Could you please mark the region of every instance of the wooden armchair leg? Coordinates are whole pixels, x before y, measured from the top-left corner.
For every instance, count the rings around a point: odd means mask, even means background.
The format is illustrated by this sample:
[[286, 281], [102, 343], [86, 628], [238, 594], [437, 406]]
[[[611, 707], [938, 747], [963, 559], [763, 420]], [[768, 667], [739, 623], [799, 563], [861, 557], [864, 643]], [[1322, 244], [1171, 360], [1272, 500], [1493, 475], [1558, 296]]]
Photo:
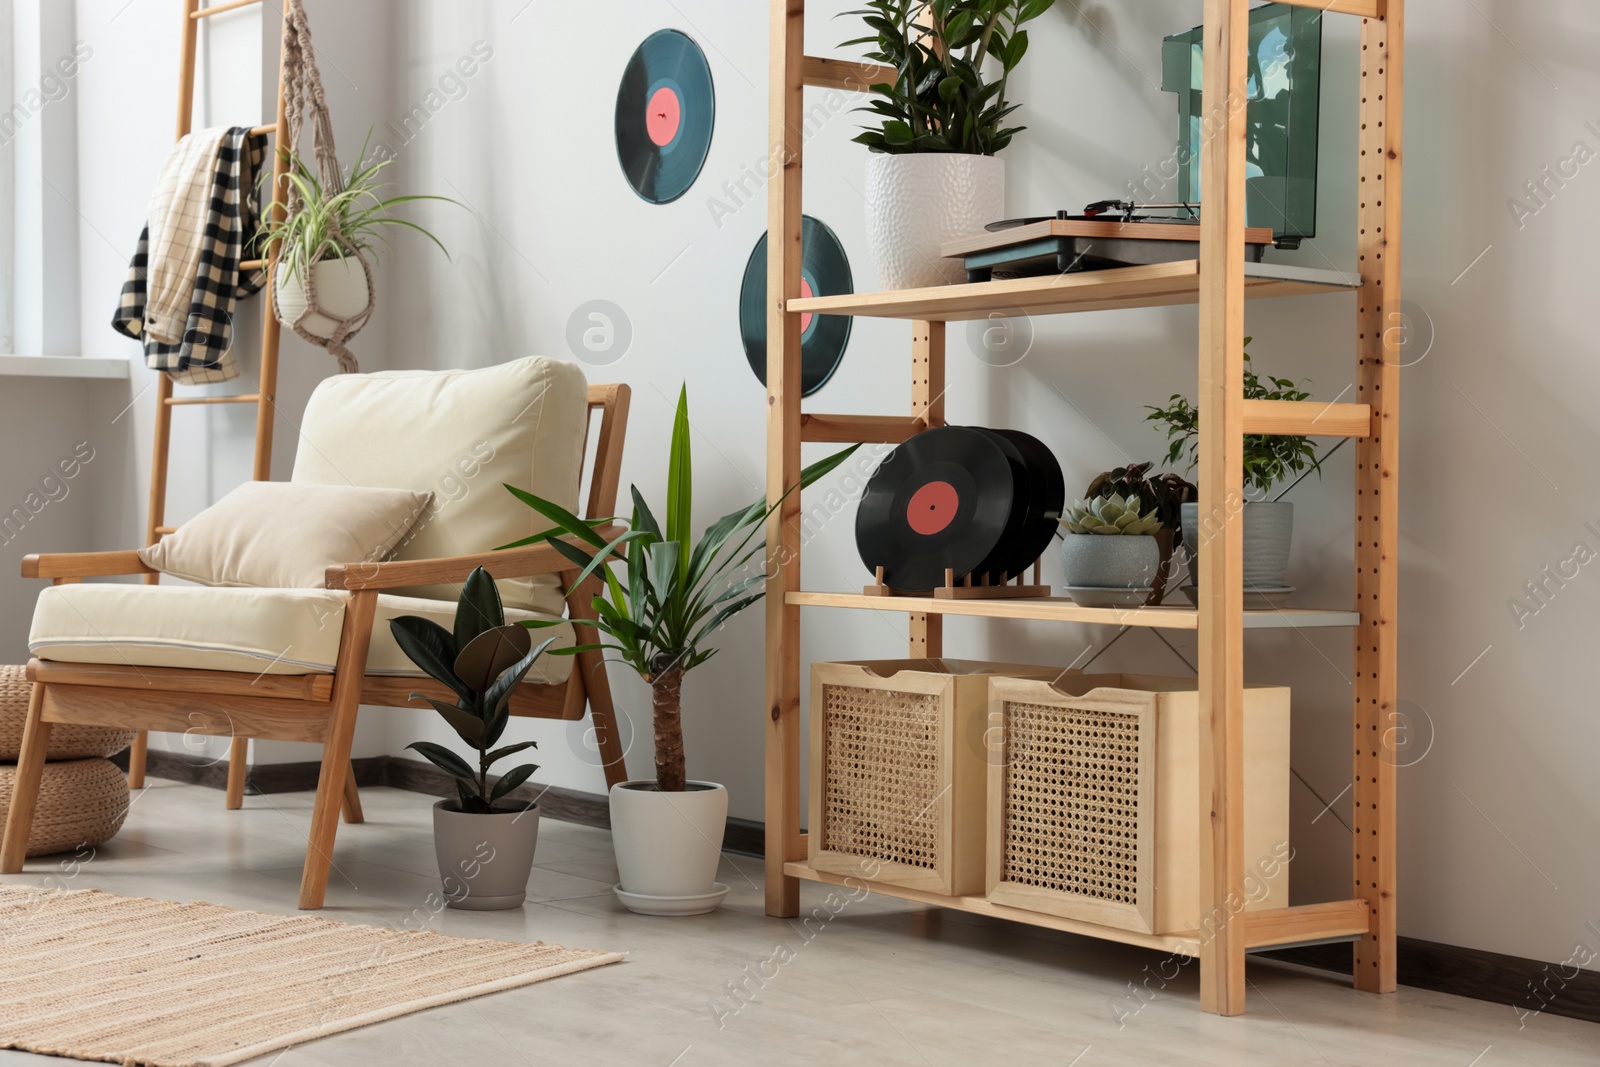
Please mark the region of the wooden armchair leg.
[[24, 864], [52, 725], [42, 719], [44, 683], [34, 683], [32, 690], [3, 841], [0, 845], [0, 873], [12, 874], [20, 872]]
[[128, 784], [131, 790], [144, 789], [146, 772], [148, 739], [147, 731], [139, 731], [130, 746], [129, 753]]
[[312, 911], [323, 906], [340, 812], [345, 796], [345, 782], [351, 775], [350, 755], [378, 596], [376, 590], [359, 590], [351, 596], [345, 614], [331, 702], [331, 720], [325, 741], [299, 900], [299, 908]]
[[235, 737], [231, 740], [225, 806], [227, 810], [238, 810], [242, 807], [248, 769], [248, 739], [243, 737]]
[[351, 760], [345, 779], [342, 806], [343, 819], [346, 824], [358, 824], [364, 822], [364, 816], [355, 775], [355, 770]]

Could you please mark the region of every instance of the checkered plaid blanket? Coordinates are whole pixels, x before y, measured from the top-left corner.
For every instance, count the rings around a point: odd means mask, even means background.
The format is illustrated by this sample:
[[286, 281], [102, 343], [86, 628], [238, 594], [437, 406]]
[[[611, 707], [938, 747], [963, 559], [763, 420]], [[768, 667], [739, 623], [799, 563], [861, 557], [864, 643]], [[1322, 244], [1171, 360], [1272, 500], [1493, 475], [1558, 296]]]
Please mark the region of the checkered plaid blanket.
[[235, 300], [261, 290], [266, 278], [262, 268], [241, 273], [239, 265], [258, 226], [255, 178], [266, 152], [266, 134], [250, 135], [248, 128], [235, 126], [224, 131], [202, 131], [184, 137], [174, 149], [153, 197], [146, 226], [141, 234], [121, 292], [120, 304], [111, 324], [116, 331], [143, 343], [149, 368], [167, 371], [178, 383], [191, 384], [226, 381], [240, 374], [232, 348], [232, 319]]

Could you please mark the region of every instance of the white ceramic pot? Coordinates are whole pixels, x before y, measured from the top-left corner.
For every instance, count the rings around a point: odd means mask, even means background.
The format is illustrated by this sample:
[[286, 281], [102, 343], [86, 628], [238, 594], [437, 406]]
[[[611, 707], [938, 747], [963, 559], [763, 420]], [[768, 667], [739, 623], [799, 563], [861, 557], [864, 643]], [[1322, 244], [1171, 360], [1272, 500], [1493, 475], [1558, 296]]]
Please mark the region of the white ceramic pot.
[[537, 804], [513, 811], [478, 814], [460, 812], [457, 800], [440, 800], [433, 806], [435, 851], [445, 896], [449, 907], [466, 910], [499, 910], [523, 906], [536, 847], [540, 815]]
[[[332, 337], [338, 328], [338, 322], [358, 315], [368, 306], [369, 294], [365, 272], [359, 260], [352, 255], [342, 259], [321, 260], [313, 266], [318, 311], [310, 314], [301, 324], [312, 335], [324, 339]], [[291, 278], [287, 267], [280, 263], [275, 280], [277, 304], [284, 324], [292, 326], [310, 306], [302, 273]]]
[[726, 823], [729, 797], [724, 786], [714, 783], [691, 781], [684, 792], [665, 793], [657, 791], [654, 780], [621, 782], [610, 789], [610, 819], [619, 877], [616, 895], [633, 912], [654, 915], [698, 914], [715, 910], [729, 889], [715, 880]]
[[1005, 218], [1005, 163], [997, 157], [954, 153], [872, 154], [868, 158], [866, 184], [868, 238], [882, 289], [916, 288], [964, 282], [966, 277], [962, 260], [941, 258], [940, 247], [949, 241], [982, 233], [985, 225]]

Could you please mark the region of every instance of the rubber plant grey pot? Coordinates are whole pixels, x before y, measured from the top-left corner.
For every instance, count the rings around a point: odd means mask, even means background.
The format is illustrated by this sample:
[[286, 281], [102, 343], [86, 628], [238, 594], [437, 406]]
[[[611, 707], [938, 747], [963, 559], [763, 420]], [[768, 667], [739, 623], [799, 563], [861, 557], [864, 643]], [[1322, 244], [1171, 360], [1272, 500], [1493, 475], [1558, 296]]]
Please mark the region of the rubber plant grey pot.
[[690, 780], [683, 792], [659, 792], [653, 779], [617, 783], [610, 789], [610, 819], [619, 878], [616, 895], [633, 912], [654, 915], [699, 914], [715, 910], [728, 888], [715, 881], [728, 812], [728, 790], [720, 784]]
[[[1246, 589], [1269, 590], [1287, 586], [1286, 575], [1292, 542], [1293, 503], [1260, 501], [1245, 503], [1241, 512], [1243, 539], [1243, 581]], [[1180, 506], [1184, 551], [1193, 579], [1196, 575], [1196, 553], [1215, 532], [1215, 522], [1225, 521], [1220, 518], [1204, 524], [1199, 520], [1199, 503], [1185, 503]]]
[[433, 807], [435, 852], [448, 906], [465, 910], [500, 910], [520, 907], [524, 903], [538, 836], [540, 809], [535, 803], [524, 808], [481, 814], [461, 812], [458, 800], [439, 800]]

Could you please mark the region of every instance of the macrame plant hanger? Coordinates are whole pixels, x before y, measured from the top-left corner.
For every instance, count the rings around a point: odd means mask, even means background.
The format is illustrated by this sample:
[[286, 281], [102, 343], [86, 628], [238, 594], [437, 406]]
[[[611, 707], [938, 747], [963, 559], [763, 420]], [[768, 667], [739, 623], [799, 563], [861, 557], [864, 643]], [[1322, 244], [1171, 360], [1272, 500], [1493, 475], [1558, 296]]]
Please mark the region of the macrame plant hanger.
[[[288, 132], [279, 151], [297, 151], [305, 109], [310, 108], [313, 121], [313, 146], [319, 179], [327, 198], [344, 190], [344, 181], [337, 157], [331, 121], [313, 48], [310, 28], [301, 0], [286, 0], [282, 74]], [[279, 300], [280, 286], [273, 286], [274, 311], [279, 319], [305, 341], [324, 348], [338, 360], [340, 373], [359, 372], [357, 360], [344, 344], [367, 324], [375, 308], [375, 287], [372, 266], [368, 256], [342, 233], [336, 217], [328, 216], [329, 239], [348, 258], [353, 257], [363, 268], [368, 296], [366, 307], [352, 317], [342, 319], [323, 310], [317, 301], [315, 263], [302, 266], [307, 308], [295, 320], [286, 319]], [[332, 336], [325, 338], [312, 334], [303, 323], [314, 313], [338, 324]], [[287, 217], [293, 218], [306, 207], [296, 187], [290, 182], [287, 192]]]

